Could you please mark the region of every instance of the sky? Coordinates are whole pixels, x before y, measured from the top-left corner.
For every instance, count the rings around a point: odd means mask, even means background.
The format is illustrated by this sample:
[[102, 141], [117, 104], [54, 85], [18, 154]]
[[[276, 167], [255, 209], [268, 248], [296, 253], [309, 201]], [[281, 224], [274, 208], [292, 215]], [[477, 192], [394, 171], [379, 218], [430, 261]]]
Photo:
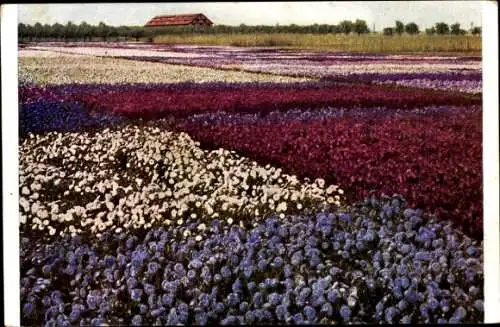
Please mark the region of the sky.
[[433, 26], [436, 22], [441, 21], [451, 24], [457, 22], [464, 28], [468, 29], [472, 21], [475, 26], [482, 26], [482, 1], [396, 1], [306, 2], [217, 2], [163, 3], [121, 3], [53, 4], [19, 4], [18, 21], [27, 24], [33, 24], [37, 22], [51, 24], [58, 22], [64, 24], [70, 21], [77, 24], [84, 21], [90, 24], [97, 24], [101, 21], [109, 25], [143, 25], [151, 18], [157, 15], [162, 15], [188, 13], [203, 13], [216, 24], [233, 25], [245, 24], [250, 25], [286, 25], [290, 24], [305, 25], [317, 23], [322, 24], [337, 24], [342, 20], [365, 19], [370, 29], [375, 25], [375, 29], [379, 31], [385, 27], [393, 26], [396, 20], [400, 20], [405, 23], [414, 22], [418, 24], [421, 29]]

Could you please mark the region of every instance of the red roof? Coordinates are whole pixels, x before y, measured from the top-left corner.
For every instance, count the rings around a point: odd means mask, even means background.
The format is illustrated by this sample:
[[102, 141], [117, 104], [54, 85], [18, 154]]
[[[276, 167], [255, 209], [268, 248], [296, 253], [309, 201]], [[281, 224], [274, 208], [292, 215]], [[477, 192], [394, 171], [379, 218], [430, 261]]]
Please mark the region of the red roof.
[[214, 25], [205, 15], [201, 14], [185, 14], [183, 15], [172, 15], [156, 16], [146, 23], [145, 27], [162, 26], [171, 26], [184, 25], [197, 24], [201, 25], [202, 23], [210, 25]]

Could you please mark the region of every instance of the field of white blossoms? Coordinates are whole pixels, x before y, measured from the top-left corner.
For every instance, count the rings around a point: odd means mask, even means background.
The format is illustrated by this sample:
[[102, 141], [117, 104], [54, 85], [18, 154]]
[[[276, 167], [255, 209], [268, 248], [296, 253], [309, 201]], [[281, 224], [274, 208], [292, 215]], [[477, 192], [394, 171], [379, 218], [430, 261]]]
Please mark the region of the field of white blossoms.
[[22, 324], [35, 326], [174, 325], [237, 324], [482, 323], [483, 303], [481, 57], [458, 57], [368, 55], [262, 48], [174, 46], [133, 43], [35, 43], [19, 47], [21, 299]]

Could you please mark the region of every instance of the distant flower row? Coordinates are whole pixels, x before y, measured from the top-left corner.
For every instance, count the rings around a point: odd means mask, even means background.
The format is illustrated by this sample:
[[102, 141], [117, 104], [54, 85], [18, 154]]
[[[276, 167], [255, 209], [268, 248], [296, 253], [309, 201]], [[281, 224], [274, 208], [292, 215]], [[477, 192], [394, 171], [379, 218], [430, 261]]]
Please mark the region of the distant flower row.
[[83, 84], [95, 83], [100, 84], [145, 83], [166, 83], [193, 82], [198, 83], [219, 81], [230, 82], [294, 82], [307, 80], [288, 77], [252, 73], [218, 70], [208, 68], [192, 67], [154, 63], [111, 58], [102, 58], [82, 56], [83, 57], [19, 57], [20, 69], [31, 75], [36, 83], [40, 85], [55, 84], [68, 84], [72, 83]]
[[247, 84], [226, 86], [207, 84], [200, 85], [192, 84], [167, 87], [129, 89], [103, 90], [75, 94], [73, 98], [84, 103], [93, 110], [111, 112], [137, 118], [155, 118], [172, 115], [185, 117], [194, 114], [224, 111], [231, 112], [267, 113], [278, 110], [285, 111], [299, 107], [311, 110], [328, 106], [348, 108], [373, 107], [384, 107], [388, 110], [417, 108], [432, 105], [480, 105], [481, 97], [406, 88], [395, 88], [390, 86], [372, 85], [335, 84], [327, 83], [289, 84], [279, 86], [275, 84]]

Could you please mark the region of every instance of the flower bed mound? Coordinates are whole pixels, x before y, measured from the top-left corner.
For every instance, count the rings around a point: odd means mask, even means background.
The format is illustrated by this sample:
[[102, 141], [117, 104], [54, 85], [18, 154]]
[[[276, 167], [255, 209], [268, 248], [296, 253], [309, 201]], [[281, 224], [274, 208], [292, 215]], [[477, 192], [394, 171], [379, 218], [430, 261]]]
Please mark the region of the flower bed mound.
[[407, 196], [410, 204], [430, 210], [444, 217], [451, 218], [469, 233], [478, 237], [482, 236], [482, 118], [480, 110], [450, 114], [410, 117], [374, 117], [368, 118], [344, 117], [304, 122], [295, 121], [277, 122], [273, 124], [226, 125], [190, 124], [179, 126], [179, 130], [186, 132], [206, 146], [222, 147], [237, 151], [243, 155], [261, 162], [271, 162], [300, 177], [316, 178], [320, 176], [329, 182], [341, 184], [351, 197], [358, 200], [372, 190], [382, 191], [388, 194], [395, 192]]
[[343, 199], [343, 191], [335, 185], [327, 185], [320, 179], [312, 183], [299, 183], [297, 178], [269, 165], [264, 167], [226, 150], [205, 151], [185, 133], [175, 134], [154, 127], [129, 124], [118, 128], [101, 130], [91, 134], [86, 132], [64, 133], [51, 132], [44, 135], [30, 135], [20, 146], [20, 206], [21, 234], [42, 239], [50, 239], [65, 234], [98, 234], [108, 231], [136, 230], [168, 225], [180, 225], [186, 222], [202, 222], [209, 224], [212, 219], [224, 219], [224, 224], [250, 226], [257, 220], [272, 213], [298, 213], [307, 208], [315, 208], [322, 205], [340, 206]]
[[185, 232], [199, 227], [197, 223], [157, 228], [138, 234], [105, 232], [99, 239], [86, 239], [79, 236], [65, 237], [46, 244], [35, 239], [21, 238], [21, 304], [23, 325], [57, 324], [62, 326], [97, 324], [121, 325], [230, 324], [292, 324], [315, 323], [327, 324], [392, 323], [480, 323], [483, 319], [483, 254], [482, 245], [456, 232], [448, 225], [418, 210], [408, 209], [403, 198], [395, 197], [371, 197], [345, 211], [328, 211], [316, 214], [288, 215], [282, 219], [271, 217], [247, 230], [237, 226], [223, 226], [216, 220], [203, 230], [204, 240], [200, 241]]
[[85, 103], [88, 107], [98, 111], [109, 111], [132, 118], [147, 118], [152, 119], [164, 117], [168, 115], [183, 117], [195, 114], [221, 111], [233, 112], [267, 113], [277, 110], [287, 110], [299, 107], [314, 109], [329, 106], [356, 108], [369, 106], [404, 109], [416, 108], [428, 105], [479, 105], [482, 97], [443, 92], [377, 85], [349, 85], [326, 83], [317, 83], [304, 86], [285, 86], [277, 87], [271, 84], [259, 85], [248, 85], [214, 88], [210, 85], [203, 86], [189, 85], [175, 89], [143, 89], [133, 90], [92, 92], [74, 96], [74, 99]]
[[25, 138], [32, 133], [42, 133], [54, 131], [63, 132], [79, 131], [89, 128], [104, 128], [123, 123], [126, 119], [107, 113], [96, 113], [90, 114], [81, 103], [45, 101], [39, 101], [26, 104], [20, 104], [20, 112], [19, 121], [20, 125], [19, 132], [21, 138]]

